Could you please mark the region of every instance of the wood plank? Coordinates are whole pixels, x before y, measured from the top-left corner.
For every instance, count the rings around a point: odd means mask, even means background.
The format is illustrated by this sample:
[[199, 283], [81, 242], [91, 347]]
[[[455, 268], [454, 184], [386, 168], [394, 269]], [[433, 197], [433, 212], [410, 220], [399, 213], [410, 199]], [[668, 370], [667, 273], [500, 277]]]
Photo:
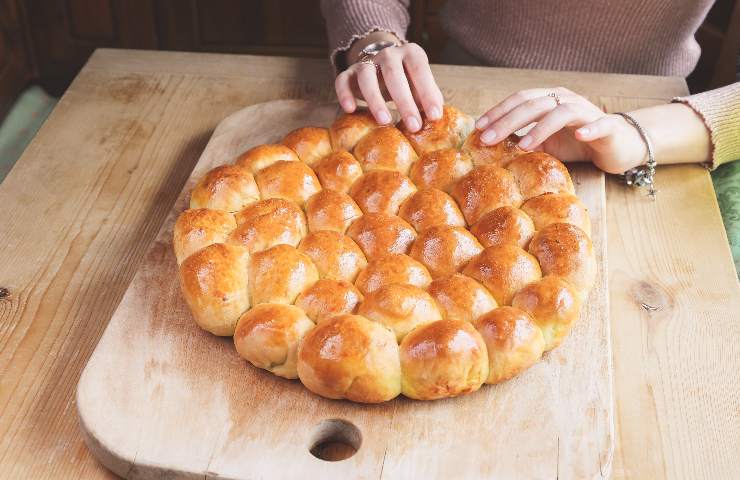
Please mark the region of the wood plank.
[[[259, 144], [275, 142], [292, 129], [307, 125], [328, 126], [338, 113], [336, 104], [321, 106], [311, 102], [281, 101], [254, 105], [229, 116], [219, 125], [84, 371], [78, 388], [77, 403], [83, 429], [95, 454], [115, 472], [133, 478], [204, 476], [235, 478], [269, 477], [296, 478], [477, 478], [481, 473], [494, 477], [541, 478], [560, 474], [565, 478], [606, 478], [609, 474], [613, 450], [612, 380], [606, 281], [604, 175], [589, 164], [574, 166], [574, 180], [579, 196], [588, 207], [593, 221], [593, 240], [601, 272], [579, 320], [566, 342], [517, 379], [494, 387], [485, 387], [473, 395], [445, 401], [421, 402], [400, 398], [383, 405], [371, 406], [326, 400], [308, 392], [297, 383], [275, 378], [239, 360], [229, 340], [215, 338], [197, 329], [182, 299], [177, 282], [177, 267], [171, 245], [173, 223], [189, 202], [191, 189], [209, 169], [230, 161], [246, 149]], [[344, 419], [359, 428], [363, 443], [356, 455], [343, 462], [326, 462], [309, 455], [308, 447], [319, 423], [336, 418]], [[267, 411], [283, 412], [279, 419]]]

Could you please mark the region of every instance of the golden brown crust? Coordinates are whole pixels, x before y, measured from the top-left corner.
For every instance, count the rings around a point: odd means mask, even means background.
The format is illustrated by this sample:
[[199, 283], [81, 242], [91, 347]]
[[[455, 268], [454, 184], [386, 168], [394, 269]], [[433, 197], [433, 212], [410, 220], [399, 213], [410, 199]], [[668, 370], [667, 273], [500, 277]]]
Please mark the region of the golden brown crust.
[[332, 149], [331, 142], [328, 129], [317, 127], [303, 127], [292, 131], [284, 137], [281, 143], [295, 151], [299, 158], [308, 165], [312, 165], [321, 158], [331, 153]]
[[444, 106], [442, 116], [439, 120], [429, 120], [424, 114], [421, 129], [416, 132], [410, 132], [402, 121], [398, 123], [398, 127], [408, 139], [418, 154], [422, 154], [447, 148], [458, 148], [474, 128], [474, 119], [468, 115], [451, 106]]
[[249, 253], [244, 247], [215, 243], [202, 249], [185, 259], [179, 270], [181, 290], [197, 324], [202, 328], [216, 335], [227, 336], [233, 335], [238, 319], [250, 306], [250, 300], [248, 294], [248, 278], [245, 274], [248, 268]]
[[313, 170], [303, 162], [279, 161], [257, 172], [256, 179], [262, 199], [281, 198], [292, 201], [303, 208], [307, 200], [317, 192], [321, 190], [321, 186]]
[[396, 283], [408, 284], [424, 288], [428, 286], [432, 279], [427, 269], [419, 262], [406, 255], [400, 254], [390, 254], [369, 261], [367, 267], [361, 271], [356, 280], [355, 285], [362, 293], [366, 295], [385, 285]]
[[578, 291], [562, 278], [555, 276], [545, 276], [540, 280], [527, 285], [515, 295], [511, 305], [529, 313], [541, 330], [544, 337], [544, 348], [547, 352], [559, 345], [570, 331], [573, 325], [580, 315], [581, 302]]
[[248, 274], [249, 278], [249, 289], [251, 304], [256, 305], [262, 303], [277, 303], [292, 304], [300, 292], [314, 283], [318, 280], [318, 273], [310, 257], [291, 246], [280, 244], [260, 252], [252, 254], [249, 264]]
[[379, 126], [368, 109], [362, 109], [349, 114], [343, 114], [336, 119], [329, 129], [332, 146], [334, 150], [345, 150], [350, 151], [354, 149], [358, 141], [365, 136], [372, 130]]
[[296, 153], [290, 148], [286, 146], [278, 144], [263, 144], [252, 148], [241, 154], [234, 163], [247, 169], [254, 175], [264, 168], [279, 161], [301, 161]]
[[526, 285], [541, 278], [540, 266], [534, 257], [522, 249], [513, 245], [502, 245], [485, 248], [477, 257], [473, 258], [463, 270], [463, 274], [470, 276], [484, 285], [492, 294], [500, 306], [510, 305], [513, 295]]
[[420, 233], [417, 239], [412, 246], [410, 256], [426, 266], [433, 278], [437, 278], [449, 275], [459, 271], [475, 256], [484, 249], [477, 240], [469, 231], [462, 227], [453, 227], [444, 225], [429, 228]]
[[462, 151], [469, 155], [474, 165], [478, 166], [483, 165], [496, 165], [501, 167], [505, 167], [515, 158], [528, 152], [518, 147], [519, 137], [513, 134], [497, 144], [491, 145], [485, 145], [481, 142], [480, 137], [482, 131], [475, 130], [466, 140], [462, 147]]
[[367, 264], [365, 256], [357, 244], [350, 238], [339, 232], [327, 230], [323, 230], [310, 233], [300, 242], [299, 249], [311, 258], [318, 271], [321, 278], [344, 280], [353, 282], [358, 274]]
[[352, 154], [347, 151], [336, 151], [317, 161], [313, 166], [315, 172], [321, 184], [324, 189], [334, 190], [343, 193], [347, 193], [354, 182], [363, 175], [362, 167]]
[[358, 308], [358, 314], [392, 329], [399, 343], [412, 330], [418, 326], [434, 321], [442, 319], [442, 315], [434, 299], [425, 291], [417, 286], [400, 283], [384, 285], [368, 294]]
[[180, 214], [174, 226], [173, 239], [173, 246], [178, 265], [182, 263], [184, 259], [202, 248], [215, 243], [225, 243], [231, 233], [236, 227], [236, 222], [232, 214], [224, 211], [207, 209], [188, 209]]
[[471, 322], [497, 307], [495, 299], [485, 287], [475, 280], [465, 275], [457, 273], [445, 277], [437, 278], [428, 286], [428, 292], [437, 301], [444, 318], [449, 319], [462, 320]]
[[482, 216], [470, 229], [471, 233], [477, 238], [484, 247], [508, 244], [515, 245], [521, 248], [526, 248], [535, 232], [535, 226], [532, 219], [523, 211], [515, 207], [509, 206], [502, 206], [491, 211]]
[[543, 152], [532, 152], [519, 156], [512, 160], [507, 167], [515, 177], [524, 200], [546, 193], [567, 193], [574, 194], [575, 192], [569, 172], [563, 163], [551, 156]]
[[529, 244], [529, 252], [537, 258], [544, 274], [560, 276], [578, 289], [580, 295], [585, 296], [594, 284], [596, 273], [596, 261], [592, 243], [587, 234], [577, 226], [564, 223], [555, 223], [549, 225], [536, 233]]
[[231, 212], [235, 212], [260, 199], [260, 192], [251, 173], [243, 167], [234, 165], [224, 165], [215, 168], [208, 172], [198, 183], [194, 188], [191, 195], [190, 208], [206, 208]]
[[327, 279], [320, 279], [301, 293], [296, 300], [295, 305], [303, 310], [310, 319], [317, 323], [337, 315], [354, 313], [357, 307], [363, 300], [363, 296], [355, 286], [345, 280]]
[[297, 369], [299, 377], [304, 385], [311, 391], [327, 398], [340, 399], [345, 398], [352, 401], [364, 403], [378, 403], [390, 400], [399, 395], [401, 388], [401, 377], [398, 346], [392, 332], [379, 324], [357, 315], [340, 315], [324, 321], [306, 335], [299, 349]]
[[410, 166], [419, 158], [407, 139], [397, 128], [390, 126], [381, 126], [372, 130], [359, 140], [354, 148], [353, 153], [365, 171], [378, 170], [392, 170], [407, 176]]
[[395, 171], [375, 170], [366, 173], [355, 182], [350, 189], [349, 194], [357, 203], [364, 213], [383, 213], [393, 215], [397, 214], [401, 205], [405, 200], [416, 192], [416, 188], [409, 178]]
[[239, 320], [234, 335], [234, 344], [239, 355], [256, 367], [267, 370], [276, 375], [290, 379], [297, 379], [297, 350], [302, 339], [308, 331], [314, 328], [314, 324], [301, 309], [291, 305], [277, 304], [260, 304], [244, 313]]
[[510, 206], [519, 207], [523, 201], [513, 175], [509, 171], [494, 165], [484, 165], [475, 168], [458, 181], [453, 188], [451, 194], [458, 204], [468, 224], [474, 224], [485, 214], [502, 206]]
[[342, 233], [346, 232], [347, 228], [356, 220], [362, 216], [362, 212], [359, 207], [349, 195], [331, 190], [322, 190], [311, 197], [306, 204], [306, 213], [309, 231], [333, 230]]
[[532, 220], [536, 229], [540, 230], [553, 223], [569, 223], [577, 226], [583, 230], [587, 235], [591, 236], [591, 225], [588, 211], [584, 204], [574, 195], [567, 193], [549, 193], [534, 197], [526, 201], [522, 206], [522, 210], [528, 214]]
[[477, 319], [473, 324], [482, 337], [487, 346], [489, 367], [489, 372], [486, 383], [497, 384], [512, 378], [530, 367], [540, 359], [544, 350], [545, 343], [542, 333], [528, 314], [520, 309], [508, 306], [504, 306], [496, 309]]
[[433, 226], [439, 226], [443, 225], [465, 227], [465, 221], [463, 216], [454, 199], [442, 191], [437, 189], [430, 188], [418, 191], [404, 202], [401, 206], [398, 214], [419, 232]]
[[260, 251], [279, 244], [285, 244], [297, 246], [307, 231], [306, 220], [302, 210], [293, 202], [283, 199], [274, 198], [257, 202], [238, 212], [235, 216], [238, 225], [229, 238], [229, 243], [243, 245], [251, 252]]
[[366, 214], [351, 224], [347, 231], [347, 235], [357, 243], [369, 259], [376, 258], [389, 253], [407, 253], [416, 238], [416, 231], [406, 222], [398, 216], [382, 214]]
[[453, 186], [457, 181], [473, 169], [473, 165], [470, 157], [453, 148], [430, 152], [420, 156], [419, 160], [412, 165], [409, 175], [412, 180], [419, 189], [434, 188], [450, 193]]
[[456, 396], [473, 392], [479, 389], [488, 376], [488, 362], [486, 346], [480, 335], [470, 323], [465, 321], [445, 319], [423, 325], [406, 335], [400, 346], [400, 353], [402, 376], [402, 393], [407, 397], [420, 400], [431, 400]]

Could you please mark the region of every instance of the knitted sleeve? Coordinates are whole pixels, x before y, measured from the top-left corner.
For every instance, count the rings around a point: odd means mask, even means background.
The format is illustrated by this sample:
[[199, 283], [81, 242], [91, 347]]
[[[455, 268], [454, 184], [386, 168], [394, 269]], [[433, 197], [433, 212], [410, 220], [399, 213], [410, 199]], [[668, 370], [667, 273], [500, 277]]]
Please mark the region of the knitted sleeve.
[[710, 132], [713, 147], [711, 168], [715, 168], [721, 164], [740, 159], [740, 81], [718, 89], [684, 97], [673, 98], [673, 102], [681, 102], [691, 107], [702, 117]]

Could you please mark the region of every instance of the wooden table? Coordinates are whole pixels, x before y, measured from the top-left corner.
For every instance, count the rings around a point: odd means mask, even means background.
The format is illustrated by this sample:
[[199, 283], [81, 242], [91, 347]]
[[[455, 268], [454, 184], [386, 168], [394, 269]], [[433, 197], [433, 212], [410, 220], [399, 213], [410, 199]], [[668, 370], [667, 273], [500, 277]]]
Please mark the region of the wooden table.
[[[216, 124], [228, 114], [250, 104], [281, 98], [331, 99], [334, 91], [327, 62], [305, 59], [113, 50], [99, 50], [94, 54], [0, 188], [0, 204], [4, 213], [0, 227], [0, 288], [0, 336], [0, 478], [103, 478], [112, 476], [91, 456], [80, 436], [74, 405], [74, 394], [79, 375], [140, 262]], [[613, 477], [620, 479], [740, 478], [740, 291], [708, 172], [699, 166], [660, 167], [657, 179], [660, 192], [655, 202], [610, 180], [607, 188], [609, 265], [618, 435]], [[519, 88], [562, 85], [582, 93], [611, 112], [664, 102], [687, 91], [684, 79], [463, 67], [434, 66], [435, 74], [449, 102], [474, 114]]]

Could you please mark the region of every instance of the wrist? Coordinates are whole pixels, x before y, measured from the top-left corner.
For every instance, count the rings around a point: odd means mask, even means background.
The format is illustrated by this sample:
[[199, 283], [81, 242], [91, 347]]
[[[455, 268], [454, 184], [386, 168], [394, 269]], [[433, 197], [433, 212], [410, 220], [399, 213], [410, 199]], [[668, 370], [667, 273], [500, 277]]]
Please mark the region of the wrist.
[[364, 37], [359, 39], [354, 42], [346, 53], [346, 66], [349, 66], [357, 62], [359, 55], [365, 47], [378, 42], [389, 41], [397, 44], [401, 44], [401, 40], [395, 35], [391, 33], [382, 31], [377, 31], [369, 34]]

